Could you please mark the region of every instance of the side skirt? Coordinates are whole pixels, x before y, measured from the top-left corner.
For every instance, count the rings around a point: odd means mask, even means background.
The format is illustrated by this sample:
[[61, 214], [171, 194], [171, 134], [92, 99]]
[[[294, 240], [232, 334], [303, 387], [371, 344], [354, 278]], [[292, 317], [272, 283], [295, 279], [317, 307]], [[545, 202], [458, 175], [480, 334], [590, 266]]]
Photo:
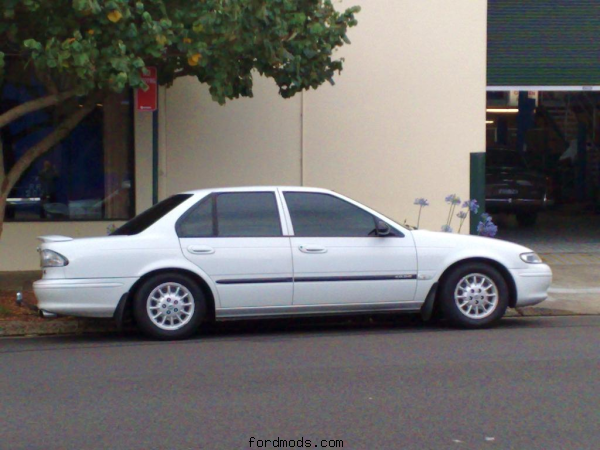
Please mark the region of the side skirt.
[[226, 320], [256, 318], [289, 317], [352, 314], [357, 314], [366, 313], [370, 314], [392, 312], [419, 312], [423, 302], [407, 302], [399, 303], [395, 303], [342, 304], [312, 305], [299, 305], [268, 307], [226, 308], [216, 310], [216, 320]]

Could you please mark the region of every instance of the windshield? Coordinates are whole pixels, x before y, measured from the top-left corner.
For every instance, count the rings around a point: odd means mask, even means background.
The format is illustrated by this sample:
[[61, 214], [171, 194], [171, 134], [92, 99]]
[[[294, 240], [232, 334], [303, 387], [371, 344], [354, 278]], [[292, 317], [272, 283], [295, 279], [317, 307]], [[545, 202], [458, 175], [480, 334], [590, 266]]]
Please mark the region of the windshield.
[[525, 161], [522, 156], [522, 155], [515, 151], [505, 150], [495, 150], [491, 149], [487, 151], [486, 158], [486, 165], [489, 167], [506, 167], [523, 168], [527, 168]]
[[193, 196], [190, 194], [177, 194], [162, 201], [143, 212], [126, 223], [112, 233], [111, 236], [126, 236], [135, 235], [140, 233], [152, 225], [186, 200]]

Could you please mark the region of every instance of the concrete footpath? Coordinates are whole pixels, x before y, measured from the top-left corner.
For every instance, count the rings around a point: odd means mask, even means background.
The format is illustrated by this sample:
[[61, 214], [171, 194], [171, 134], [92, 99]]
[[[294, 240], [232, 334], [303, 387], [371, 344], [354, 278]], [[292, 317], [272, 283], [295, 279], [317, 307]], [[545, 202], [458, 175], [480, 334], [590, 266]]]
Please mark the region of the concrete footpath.
[[[600, 251], [591, 253], [561, 253], [541, 254], [542, 258], [553, 268], [554, 281], [549, 293], [549, 299], [536, 306], [509, 310], [507, 315], [528, 317], [535, 316], [588, 315], [600, 315]], [[110, 320], [96, 320], [67, 318], [40, 320], [30, 317], [25, 320], [7, 320], [0, 317], [0, 336], [48, 335], [117, 332], [116, 324]], [[0, 292], [14, 297], [18, 291], [31, 292], [31, 285], [33, 281], [40, 278], [41, 272], [0, 272]]]

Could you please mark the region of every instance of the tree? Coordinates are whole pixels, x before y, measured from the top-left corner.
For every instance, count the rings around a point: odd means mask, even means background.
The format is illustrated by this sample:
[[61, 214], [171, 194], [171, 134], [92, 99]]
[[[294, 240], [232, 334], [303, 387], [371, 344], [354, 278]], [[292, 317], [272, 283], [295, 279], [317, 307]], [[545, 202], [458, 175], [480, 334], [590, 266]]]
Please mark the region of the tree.
[[255, 73], [275, 79], [282, 97], [287, 98], [303, 90], [320, 87], [326, 80], [333, 84], [333, 76], [343, 69], [343, 59], [335, 57], [335, 50], [349, 41], [346, 34], [348, 28], [356, 25], [355, 15], [361, 8], [353, 7], [339, 13], [328, 0], [0, 0], [0, 83], [9, 72], [14, 76], [27, 76], [33, 72], [46, 89], [39, 97], [13, 107], [0, 114], [0, 129], [32, 112], [52, 108], [60, 120], [55, 129], [29, 149], [6, 171], [0, 141], [0, 237], [2, 230], [8, 194], [35, 160], [50, 150], [68, 135], [109, 94], [131, 88], [148, 89], [141, 77], [151, 65], [158, 68], [159, 84], [168, 86], [180, 77], [191, 76], [208, 85], [213, 99], [222, 104], [228, 99], [252, 96], [252, 78]]

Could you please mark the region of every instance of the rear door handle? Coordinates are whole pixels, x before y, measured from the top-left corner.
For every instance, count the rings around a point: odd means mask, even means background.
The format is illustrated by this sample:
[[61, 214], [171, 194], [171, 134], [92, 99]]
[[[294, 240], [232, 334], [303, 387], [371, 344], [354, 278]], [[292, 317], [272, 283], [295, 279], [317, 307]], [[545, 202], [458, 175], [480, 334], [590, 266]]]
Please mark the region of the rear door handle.
[[187, 248], [190, 253], [201, 255], [206, 255], [215, 253], [215, 250], [211, 247], [207, 246], [193, 245]]
[[327, 249], [324, 247], [313, 245], [301, 245], [300, 247], [299, 245], [299, 250], [304, 253], [311, 254], [319, 254], [326, 253]]

